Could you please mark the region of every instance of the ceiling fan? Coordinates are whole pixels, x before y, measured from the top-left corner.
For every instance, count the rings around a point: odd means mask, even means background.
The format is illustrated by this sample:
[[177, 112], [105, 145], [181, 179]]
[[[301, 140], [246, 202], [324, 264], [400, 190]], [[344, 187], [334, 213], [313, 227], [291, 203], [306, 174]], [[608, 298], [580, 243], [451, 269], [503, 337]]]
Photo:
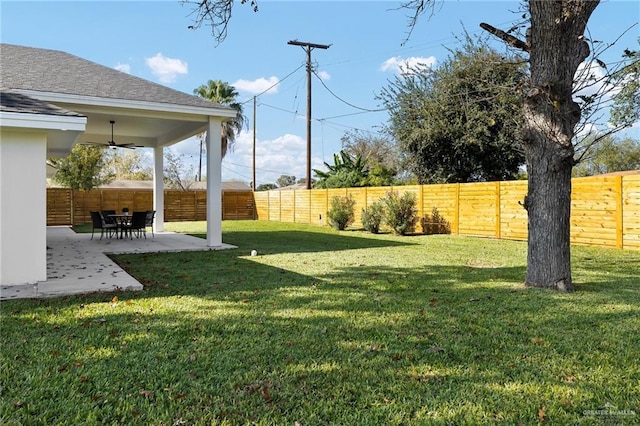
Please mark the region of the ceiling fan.
[[[105, 143], [110, 147], [115, 148], [122, 148], [135, 149], [136, 146], [132, 143], [116, 143], [114, 140], [114, 126], [115, 122], [114, 120], [110, 120], [111, 128], [111, 139]], [[103, 143], [91, 142], [87, 142], [87, 143], [101, 145], [106, 145]]]

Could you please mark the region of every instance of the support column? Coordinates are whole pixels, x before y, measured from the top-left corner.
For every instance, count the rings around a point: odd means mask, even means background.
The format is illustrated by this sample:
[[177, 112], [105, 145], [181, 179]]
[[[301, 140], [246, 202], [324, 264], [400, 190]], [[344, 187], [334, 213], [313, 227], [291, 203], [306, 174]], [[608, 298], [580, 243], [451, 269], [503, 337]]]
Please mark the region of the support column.
[[221, 173], [221, 124], [220, 120], [209, 116], [209, 125], [206, 134], [207, 168], [206, 166], [207, 174], [206, 178], [207, 186], [207, 246], [214, 247], [222, 245], [222, 232], [221, 228], [222, 216], [222, 196]]
[[153, 208], [156, 212], [154, 220], [154, 232], [162, 232], [164, 229], [164, 190], [163, 175], [164, 177], [163, 168], [163, 147], [159, 146], [154, 148], [153, 156], [154, 160], [153, 187]]
[[46, 148], [47, 136], [45, 131], [15, 131], [2, 129], [0, 140], [0, 181], [2, 185], [0, 189], [0, 284], [7, 285], [33, 284], [47, 279], [46, 202], [46, 170], [45, 165], [47, 152]]

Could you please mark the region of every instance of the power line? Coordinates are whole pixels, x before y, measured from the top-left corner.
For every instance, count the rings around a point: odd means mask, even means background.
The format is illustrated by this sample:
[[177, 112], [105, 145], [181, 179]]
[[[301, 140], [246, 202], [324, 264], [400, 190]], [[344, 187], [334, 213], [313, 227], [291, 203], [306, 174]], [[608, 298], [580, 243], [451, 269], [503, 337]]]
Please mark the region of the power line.
[[222, 168], [228, 171], [229, 172], [241, 177], [247, 180], [247, 181], [251, 181], [251, 178], [243, 175], [223, 165], [222, 164]]
[[[357, 127], [346, 125], [339, 123], [329, 121], [330, 119], [363, 114], [368, 114], [368, 111], [357, 112], [348, 114], [331, 117], [323, 118], [314, 118], [312, 119], [324, 124], [329, 124], [334, 126], [363, 131], [370, 132], [370, 130], [364, 129]], [[284, 112], [297, 115], [298, 116], [303, 116], [296, 112], [292, 111], [279, 107], [263, 103], [259, 105], [270, 108]], [[384, 109], [380, 111], [387, 111]]]
[[366, 108], [359, 107], [348, 102], [338, 96], [332, 91], [331, 91], [321, 78], [318, 75], [315, 71], [313, 73], [318, 79], [328, 92], [337, 99], [344, 103], [345, 104], [352, 107], [353, 108], [361, 110], [367, 112], [378, 112], [386, 110], [386, 108], [378, 109], [374, 110]]
[[[281, 171], [277, 171], [261, 168], [256, 168], [256, 170], [263, 172], [269, 173], [284, 174], [288, 174], [285, 172]], [[229, 162], [227, 160], [226, 164], [227, 164], [239, 167], [248, 168], [252, 168], [249, 166], [247, 166], [240, 164]]]
[[383, 109], [372, 111], [363, 111], [345, 114], [334, 116], [327, 117], [319, 119], [317, 120], [321, 121], [330, 120], [336, 118], [340, 118], [352, 116], [357, 115], [367, 114], [371, 112], [380, 112], [387, 111], [386, 107]]
[[[257, 94], [253, 96], [257, 97], [267, 92], [276, 86], [280, 84], [304, 66], [304, 63], [298, 67], [281, 79], [280, 79], [275, 83], [271, 86], [258, 94]], [[243, 105], [253, 100], [253, 98], [241, 103], [241, 105]]]

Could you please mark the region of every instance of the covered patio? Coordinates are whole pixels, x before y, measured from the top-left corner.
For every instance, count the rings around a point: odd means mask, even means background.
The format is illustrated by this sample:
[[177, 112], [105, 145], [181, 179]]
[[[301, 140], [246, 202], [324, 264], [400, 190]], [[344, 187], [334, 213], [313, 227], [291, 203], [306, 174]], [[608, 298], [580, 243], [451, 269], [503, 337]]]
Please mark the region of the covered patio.
[[205, 239], [172, 232], [157, 232], [154, 237], [135, 239], [100, 238], [99, 232], [91, 239], [91, 233], [75, 233], [70, 227], [64, 226], [47, 227], [47, 279], [32, 284], [14, 285], [3, 285], [0, 289], [0, 300], [7, 300], [54, 297], [101, 292], [126, 291], [138, 291], [143, 289], [143, 285], [109, 258], [107, 254], [144, 253], [174, 252], [183, 251], [205, 251], [237, 248], [226, 243], [214, 247], [208, 246]]
[[67, 156], [76, 143], [95, 143], [114, 147], [121, 146], [146, 148], [153, 156], [153, 208], [156, 212], [154, 227], [156, 232], [163, 232], [164, 215], [163, 151], [166, 147], [206, 131], [207, 221], [206, 247], [213, 248], [223, 247], [221, 229], [221, 163], [220, 134], [222, 121], [235, 116], [235, 110], [116, 70], [60, 51], [5, 44], [0, 44], [0, 79], [2, 83], [0, 91], [0, 284], [4, 288], [9, 286], [40, 285], [49, 275], [49, 260], [45, 252], [50, 232], [46, 230], [46, 158]]

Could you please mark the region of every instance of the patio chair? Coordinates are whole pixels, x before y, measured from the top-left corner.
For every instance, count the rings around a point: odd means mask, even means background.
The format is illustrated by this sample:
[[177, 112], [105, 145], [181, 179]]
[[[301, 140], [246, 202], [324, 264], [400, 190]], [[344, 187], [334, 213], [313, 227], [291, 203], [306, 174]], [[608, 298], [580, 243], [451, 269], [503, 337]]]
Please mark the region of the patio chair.
[[[156, 211], [154, 210], [152, 211], [146, 211], [145, 227], [151, 227], [152, 235], [154, 238], [153, 222], [155, 215]], [[146, 236], [146, 231], [145, 234]]]
[[146, 240], [146, 211], [134, 211], [129, 222], [121, 225], [122, 231], [128, 232], [132, 240], [133, 236], [133, 233], [136, 232], [136, 238], [140, 238], [143, 234]]
[[102, 210], [102, 212], [101, 212], [104, 219], [107, 224], [116, 224], [117, 226], [117, 223], [113, 217], [111, 216], [116, 214], [116, 211], [114, 210]]
[[106, 223], [103, 216], [100, 212], [96, 211], [91, 211], [90, 213], [92, 220], [92, 234], [91, 239], [93, 239], [94, 233], [96, 229], [101, 229], [101, 234], [100, 239], [102, 239], [106, 231], [108, 237], [114, 236], [112, 235], [117, 233], [119, 227], [115, 224], [110, 224]]

